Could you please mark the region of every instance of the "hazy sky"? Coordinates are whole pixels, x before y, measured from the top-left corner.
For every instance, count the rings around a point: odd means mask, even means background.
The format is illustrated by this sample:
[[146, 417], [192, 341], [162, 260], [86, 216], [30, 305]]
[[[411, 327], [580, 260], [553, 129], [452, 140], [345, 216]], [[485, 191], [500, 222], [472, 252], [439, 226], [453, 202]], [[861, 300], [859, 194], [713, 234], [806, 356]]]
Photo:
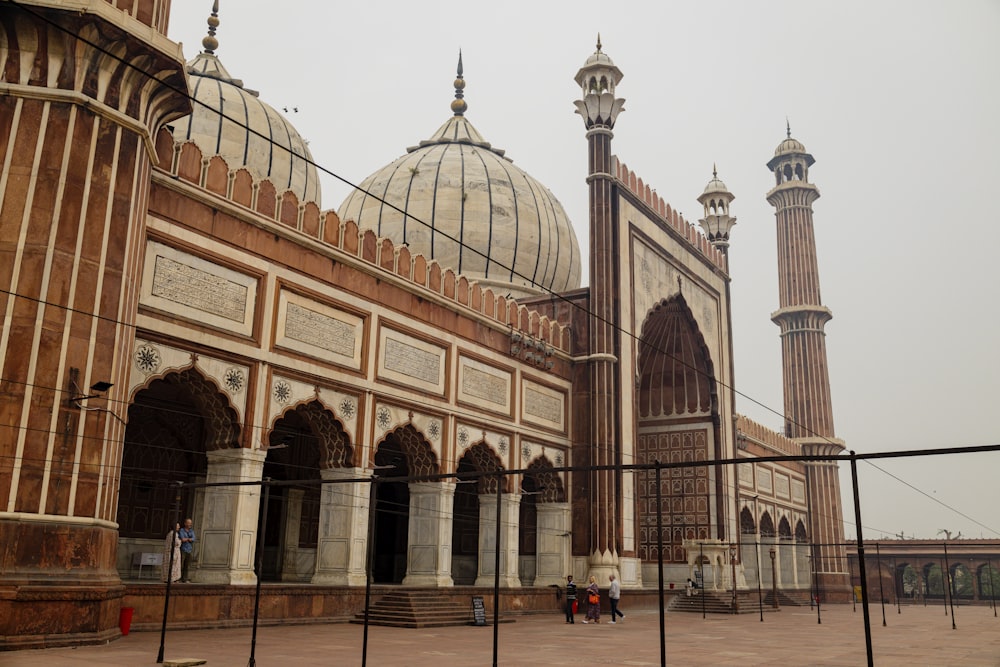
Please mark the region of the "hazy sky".
[[[697, 197], [711, 177], [713, 162], [735, 197], [731, 257], [738, 412], [780, 431], [782, 404], [780, 341], [769, 314], [778, 308], [774, 214], [764, 197], [774, 180], [765, 165], [785, 135], [785, 122], [816, 159], [809, 176], [823, 194], [814, 207], [823, 303], [835, 313], [826, 330], [837, 436], [858, 453], [1000, 443], [1000, 302], [998, 186], [1000, 179], [1000, 3], [993, 0], [950, 2], [589, 2], [415, 2], [321, 3], [314, 0], [221, 0], [218, 55], [230, 72], [277, 109], [285, 107], [320, 165], [355, 184], [430, 135], [449, 117], [458, 50], [463, 51], [469, 119], [486, 138], [554, 192], [573, 221], [585, 254], [588, 231], [584, 127], [572, 104], [581, 94], [572, 78], [602, 37], [603, 48], [625, 75], [616, 92], [627, 100], [614, 131], [613, 152], [691, 222], [702, 216]], [[933, 539], [942, 528], [969, 537], [1000, 538], [1000, 454], [877, 461], [884, 472], [859, 462], [864, 537], [911, 535]], [[174, 0], [170, 36], [184, 43], [187, 59], [200, 51], [212, 0]], [[323, 180], [323, 207], [337, 209], [349, 189], [329, 176]], [[847, 463], [841, 465], [847, 537], [856, 536]]]

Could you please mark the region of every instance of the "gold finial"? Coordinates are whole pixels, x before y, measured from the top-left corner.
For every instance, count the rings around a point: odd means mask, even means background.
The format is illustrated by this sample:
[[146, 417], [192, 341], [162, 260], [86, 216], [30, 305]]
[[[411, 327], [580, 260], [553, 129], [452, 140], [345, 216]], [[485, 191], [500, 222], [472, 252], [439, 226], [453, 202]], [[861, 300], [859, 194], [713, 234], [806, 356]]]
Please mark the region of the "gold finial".
[[451, 108], [455, 116], [462, 116], [469, 106], [464, 100], [464, 95], [463, 91], [465, 86], [463, 75], [463, 66], [461, 49], [460, 48], [457, 71], [457, 77], [454, 82], [455, 90], [455, 99], [451, 104]]
[[600, 53], [602, 48], [600, 33], [598, 33], [597, 38], [596, 49], [598, 53]]
[[219, 23], [218, 12], [219, 8], [219, 4], [218, 0], [214, 0], [212, 13], [207, 22], [209, 27], [207, 36], [203, 38], [202, 43], [206, 54], [214, 54], [215, 49], [217, 49], [219, 44], [215, 36]]

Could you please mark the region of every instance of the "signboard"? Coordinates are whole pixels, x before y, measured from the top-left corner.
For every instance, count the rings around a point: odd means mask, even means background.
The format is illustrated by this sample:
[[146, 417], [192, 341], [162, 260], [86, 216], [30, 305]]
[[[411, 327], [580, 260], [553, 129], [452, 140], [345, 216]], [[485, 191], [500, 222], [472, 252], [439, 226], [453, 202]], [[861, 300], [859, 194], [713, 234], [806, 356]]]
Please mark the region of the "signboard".
[[473, 625], [478, 626], [486, 626], [486, 615], [484, 603], [484, 598], [481, 596], [472, 596], [472, 607], [474, 619]]

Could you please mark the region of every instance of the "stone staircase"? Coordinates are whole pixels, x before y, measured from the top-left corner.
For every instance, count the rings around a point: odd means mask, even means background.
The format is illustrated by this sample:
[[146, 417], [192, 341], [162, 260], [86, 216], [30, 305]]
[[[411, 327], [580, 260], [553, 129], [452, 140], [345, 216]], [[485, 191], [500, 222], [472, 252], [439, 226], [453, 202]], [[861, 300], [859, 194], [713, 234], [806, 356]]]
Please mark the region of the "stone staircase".
[[[699, 613], [726, 614], [758, 614], [760, 610], [760, 602], [756, 591], [738, 591], [736, 608], [733, 607], [732, 593], [721, 591], [697, 591], [692, 596], [680, 595], [674, 596], [668, 604], [668, 610], [672, 612]], [[765, 599], [763, 611], [767, 612], [776, 610]]]
[[[792, 590], [778, 590], [777, 595], [779, 606], [811, 606], [811, 592], [806, 590]], [[773, 607], [773, 602], [774, 596], [772, 591], [769, 591], [764, 594], [764, 605]]]
[[[457, 626], [473, 624], [473, 614], [470, 601], [467, 605], [448, 598], [433, 590], [411, 590], [387, 593], [370, 607], [368, 617], [369, 625], [394, 627], [419, 628]], [[359, 612], [349, 622], [359, 624], [364, 623], [364, 612]], [[488, 625], [492, 624], [492, 609], [488, 608], [486, 621]]]

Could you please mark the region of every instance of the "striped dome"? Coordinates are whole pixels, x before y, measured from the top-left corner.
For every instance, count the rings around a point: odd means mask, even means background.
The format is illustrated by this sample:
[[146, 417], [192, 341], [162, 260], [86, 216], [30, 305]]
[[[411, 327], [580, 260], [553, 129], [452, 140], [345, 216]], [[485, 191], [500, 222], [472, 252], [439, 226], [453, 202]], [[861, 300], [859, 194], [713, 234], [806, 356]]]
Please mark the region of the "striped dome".
[[291, 189], [301, 202], [310, 201], [320, 205], [320, 189], [318, 175], [306, 143], [291, 124], [276, 110], [259, 99], [257, 92], [244, 88], [242, 81], [232, 78], [214, 54], [203, 52], [188, 63], [192, 98], [196, 100], [192, 114], [173, 123], [173, 134], [176, 141], [194, 140], [205, 156], [221, 155], [233, 170], [246, 166], [255, 179], [267, 178], [280, 193]]
[[503, 150], [493, 148], [464, 116], [465, 103], [454, 109], [456, 113], [431, 138], [408, 150], [407, 154], [369, 176], [345, 199], [338, 212], [341, 220], [355, 220], [361, 228], [373, 229], [378, 235], [408, 245], [409, 249], [500, 293], [525, 296], [578, 288], [581, 280], [580, 249], [574, 230], [561, 204], [549, 190], [506, 158]]

